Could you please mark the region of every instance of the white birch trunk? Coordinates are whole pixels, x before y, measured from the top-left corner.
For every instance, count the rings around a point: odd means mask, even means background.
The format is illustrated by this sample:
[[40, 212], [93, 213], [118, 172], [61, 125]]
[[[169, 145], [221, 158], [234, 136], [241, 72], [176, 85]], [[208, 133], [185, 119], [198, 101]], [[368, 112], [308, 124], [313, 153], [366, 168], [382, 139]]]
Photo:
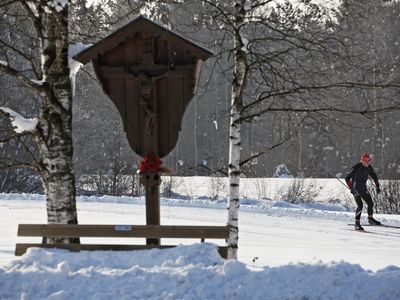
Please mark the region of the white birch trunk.
[[[72, 101], [71, 84], [69, 75], [68, 54], [68, 1], [19, 1], [25, 8], [28, 15], [31, 20], [36, 31], [42, 57], [40, 74], [36, 73], [40, 80], [32, 80], [27, 77], [4, 62], [0, 62], [0, 70], [14, 77], [30, 88], [40, 96], [42, 102], [39, 118], [35, 122], [23, 118], [9, 109], [0, 108], [5, 113], [15, 122], [14, 126], [16, 131], [23, 130], [31, 132], [38, 146], [39, 152], [39, 163], [33, 167], [39, 171], [46, 196], [48, 223], [77, 224], [77, 216], [75, 194], [75, 180], [73, 168], [72, 117]], [[65, 238], [55, 242], [69, 242]], [[79, 239], [71, 239], [76, 243]]]
[[75, 193], [75, 178], [73, 168], [72, 118], [72, 94], [68, 62], [68, 4], [62, 10], [53, 8], [50, 14], [39, 7], [42, 49], [42, 80], [45, 91], [41, 96], [43, 102], [38, 124], [36, 138], [40, 152], [40, 168], [41, 176], [47, 201], [47, 211], [48, 223], [77, 224], [77, 217]]
[[239, 214], [239, 197], [241, 148], [241, 110], [243, 106], [243, 92], [245, 87], [246, 69], [246, 60], [242, 41], [239, 30], [244, 21], [245, 14], [244, 5], [245, 0], [235, 0], [235, 17], [234, 54], [234, 77], [232, 83], [231, 108], [230, 125], [229, 156], [228, 177], [229, 175], [228, 220], [229, 233], [228, 244], [228, 259], [237, 259], [238, 243], [238, 234], [239, 230], [238, 226]]

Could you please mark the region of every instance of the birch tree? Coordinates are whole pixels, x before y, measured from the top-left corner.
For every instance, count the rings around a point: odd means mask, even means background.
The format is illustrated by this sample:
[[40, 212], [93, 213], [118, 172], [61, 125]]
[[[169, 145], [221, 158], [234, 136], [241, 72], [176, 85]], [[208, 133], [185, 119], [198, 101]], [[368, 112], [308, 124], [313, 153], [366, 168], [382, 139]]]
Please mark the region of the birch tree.
[[[31, 45], [19, 45], [17, 41], [3, 37], [0, 41], [2, 52], [0, 63], [0, 72], [13, 78], [26, 88], [33, 92], [40, 101], [40, 110], [38, 116], [34, 118], [26, 118], [10, 108], [2, 107], [1, 110], [3, 115], [9, 118], [16, 134], [28, 134], [32, 136], [38, 148], [38, 159], [27, 166], [37, 171], [40, 175], [46, 198], [48, 223], [76, 224], [78, 223], [75, 198], [75, 181], [73, 167], [72, 120], [72, 99], [70, 73], [68, 62], [68, 48], [69, 2], [60, 0], [48, 1], [4, 1], [0, 8], [4, 10], [4, 16], [10, 16], [10, 26], [26, 26], [22, 28], [14, 27], [15, 31], [30, 39]], [[21, 101], [19, 98], [11, 101]]]
[[[235, 0], [227, 4], [217, 1], [204, 0], [206, 4], [214, 10], [214, 20], [221, 22], [231, 41], [230, 46], [228, 41], [229, 54], [233, 57], [233, 72], [231, 97], [229, 141], [229, 153], [228, 176], [229, 182], [228, 205], [228, 225], [229, 229], [228, 250], [228, 258], [237, 259], [239, 232], [238, 224], [239, 218], [239, 205], [241, 165], [263, 154], [257, 153], [249, 158], [243, 159], [241, 153], [242, 149], [241, 140], [241, 132], [242, 122], [249, 118], [254, 113], [253, 108], [258, 102], [258, 98], [253, 98], [255, 93], [259, 95], [265, 95], [272, 89], [274, 93], [282, 93], [282, 85], [287, 89], [287, 85], [294, 80], [288, 70], [276, 68], [270, 68], [275, 62], [273, 57], [284, 56], [287, 52], [296, 50], [296, 46], [301, 47], [301, 45], [297, 45], [294, 37], [290, 35], [290, 28], [285, 33], [285, 27], [276, 26], [281, 22], [273, 22], [273, 8], [268, 6], [275, 1], [257, 1]], [[287, 39], [295, 45], [286, 50], [284, 46], [279, 45], [277, 49], [272, 50], [272, 60], [270, 51], [266, 51], [264, 47], [269, 47], [264, 42], [270, 40], [276, 42], [277, 37], [275, 36], [277, 32], [281, 33], [281, 42]], [[286, 26], [295, 26], [299, 12], [292, 10], [290, 5], [281, 10], [285, 13], [282, 18], [288, 17], [286, 22], [292, 23]], [[247, 90], [249, 77], [251, 81], [251, 91]], [[279, 63], [283, 65], [289, 65], [284, 59]], [[264, 71], [269, 68], [270, 74]], [[258, 29], [264, 27], [263, 32]], [[269, 34], [264, 33], [269, 29]]]
[[246, 39], [242, 35], [241, 29], [243, 28], [246, 13], [245, 6], [245, 0], [235, 0], [233, 18], [233, 44], [234, 66], [232, 85], [230, 125], [229, 144], [229, 154], [228, 175], [229, 183], [228, 206], [228, 218], [229, 236], [227, 245], [228, 247], [228, 259], [237, 259], [239, 223], [238, 225], [239, 216], [240, 176], [241, 144], [241, 123], [243, 104], [243, 95], [246, 83], [247, 69], [246, 63], [245, 44]]

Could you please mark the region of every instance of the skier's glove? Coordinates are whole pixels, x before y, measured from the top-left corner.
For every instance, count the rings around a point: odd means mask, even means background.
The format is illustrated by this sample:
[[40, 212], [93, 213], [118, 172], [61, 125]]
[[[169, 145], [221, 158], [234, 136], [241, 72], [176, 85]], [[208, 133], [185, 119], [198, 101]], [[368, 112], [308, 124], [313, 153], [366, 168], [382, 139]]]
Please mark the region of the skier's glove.
[[379, 194], [381, 191], [380, 187], [378, 185], [376, 188], [376, 192]]
[[348, 184], [349, 189], [352, 189], [353, 185], [352, 186], [352, 181], [348, 180], [347, 182], [346, 180], [347, 186]]

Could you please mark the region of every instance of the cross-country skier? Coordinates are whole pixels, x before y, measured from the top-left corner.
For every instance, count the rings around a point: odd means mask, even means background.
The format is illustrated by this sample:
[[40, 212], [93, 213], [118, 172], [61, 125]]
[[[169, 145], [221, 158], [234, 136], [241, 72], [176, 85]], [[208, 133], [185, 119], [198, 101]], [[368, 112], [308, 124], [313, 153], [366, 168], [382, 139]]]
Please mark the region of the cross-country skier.
[[361, 156], [361, 161], [352, 167], [351, 171], [347, 175], [345, 179], [348, 186], [352, 193], [357, 204], [357, 208], [355, 214], [355, 230], [364, 230], [360, 224], [360, 220], [363, 207], [363, 199], [367, 203], [368, 220], [369, 224], [374, 225], [381, 225], [381, 223], [373, 218], [373, 201], [371, 196], [367, 189], [366, 183], [370, 175], [374, 181], [377, 194], [381, 192], [379, 183], [378, 178], [371, 165], [370, 166], [371, 159], [370, 155], [366, 153]]

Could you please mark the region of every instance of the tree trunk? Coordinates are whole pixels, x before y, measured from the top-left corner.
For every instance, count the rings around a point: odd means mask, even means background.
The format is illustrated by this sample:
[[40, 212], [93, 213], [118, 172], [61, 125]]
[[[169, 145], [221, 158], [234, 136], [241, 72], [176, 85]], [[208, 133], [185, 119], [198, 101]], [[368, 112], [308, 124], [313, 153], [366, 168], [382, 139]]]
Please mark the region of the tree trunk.
[[72, 96], [68, 62], [68, 4], [60, 11], [53, 9], [51, 14], [40, 10], [42, 51], [42, 76], [45, 93], [41, 94], [42, 102], [42, 108], [35, 137], [40, 150], [40, 164], [41, 176], [46, 196], [48, 223], [77, 224], [77, 215], [75, 193], [75, 178], [73, 168], [72, 116]]
[[228, 259], [237, 259], [238, 241], [239, 197], [241, 146], [241, 112], [243, 105], [243, 92], [245, 87], [246, 67], [246, 61], [244, 47], [240, 33], [240, 29], [244, 22], [245, 13], [244, 6], [245, 0], [235, 0], [235, 24], [234, 47], [234, 77], [232, 83], [231, 108], [230, 125], [229, 156], [229, 164], [228, 168], [229, 184], [228, 225], [229, 229], [228, 248]]

